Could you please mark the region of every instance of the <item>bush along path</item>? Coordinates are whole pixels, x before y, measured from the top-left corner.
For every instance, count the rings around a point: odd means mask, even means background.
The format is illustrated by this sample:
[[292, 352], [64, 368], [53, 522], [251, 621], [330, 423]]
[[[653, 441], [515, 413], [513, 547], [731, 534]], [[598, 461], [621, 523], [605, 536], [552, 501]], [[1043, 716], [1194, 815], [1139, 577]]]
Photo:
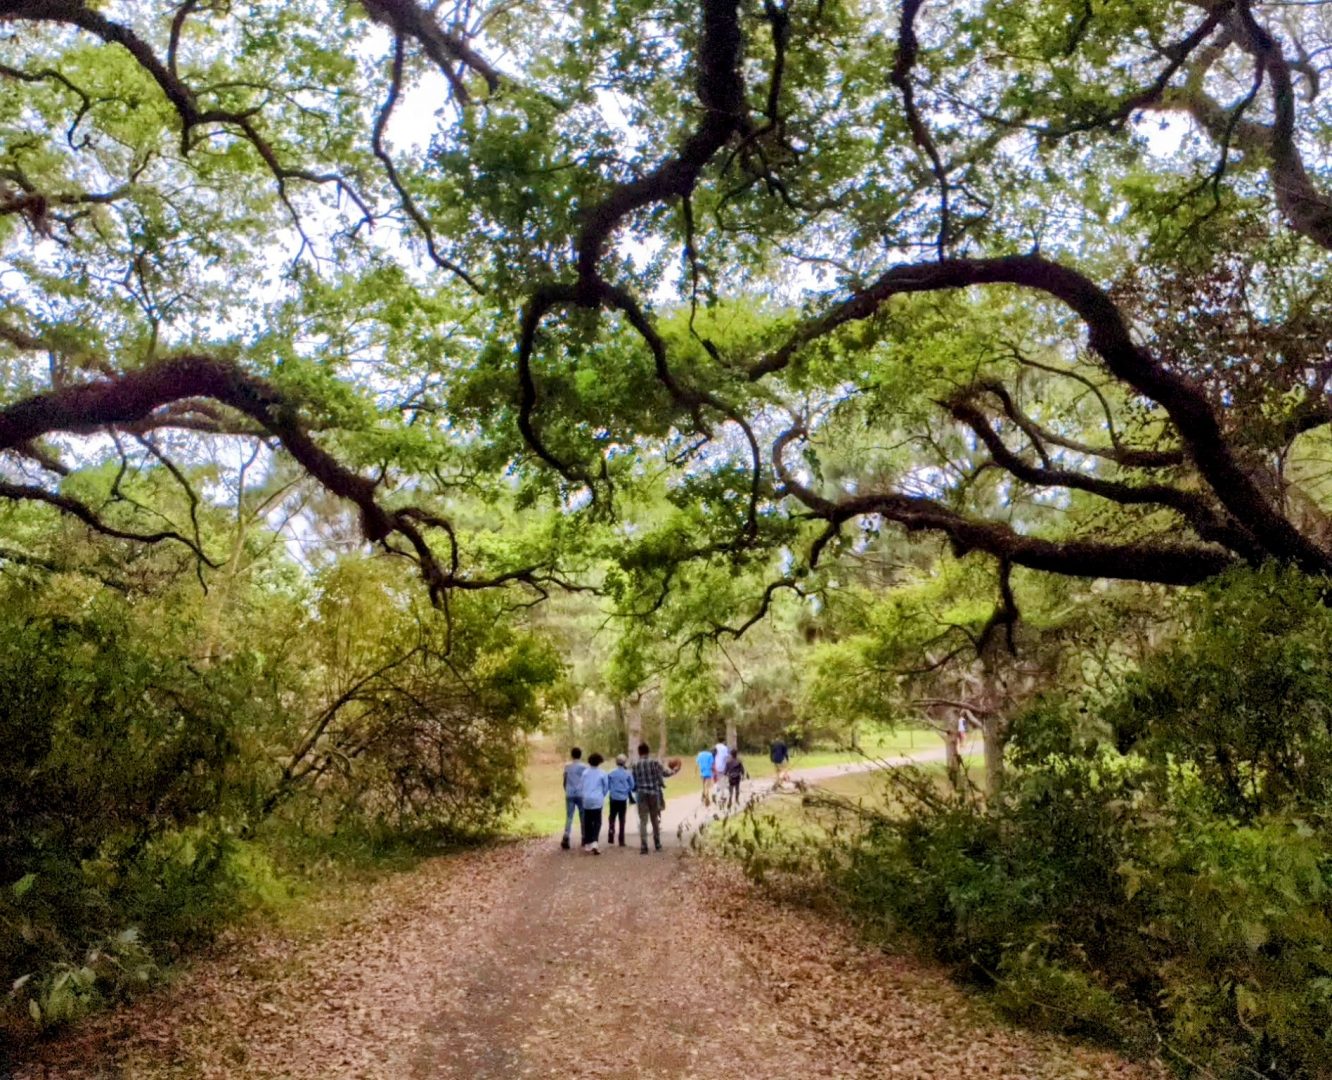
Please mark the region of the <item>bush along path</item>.
[[[999, 1078], [1156, 1077], [1153, 1066], [1126, 1062], [1104, 1051], [1010, 1028], [949, 982], [939, 968], [865, 947], [845, 927], [807, 910], [780, 906], [755, 893], [727, 862], [687, 855], [672, 832], [664, 852], [641, 856], [635, 838], [596, 857], [559, 850], [557, 840], [535, 840], [444, 856], [369, 887], [353, 914], [339, 913], [298, 932], [271, 930], [238, 935], [194, 963], [166, 990], [92, 1021], [36, 1049], [13, 1073], [18, 1078], [293, 1077], [705, 1077], [719, 1074], [772, 1078], [985, 1076]], [[669, 808], [676, 819], [698, 800], [680, 794]]]

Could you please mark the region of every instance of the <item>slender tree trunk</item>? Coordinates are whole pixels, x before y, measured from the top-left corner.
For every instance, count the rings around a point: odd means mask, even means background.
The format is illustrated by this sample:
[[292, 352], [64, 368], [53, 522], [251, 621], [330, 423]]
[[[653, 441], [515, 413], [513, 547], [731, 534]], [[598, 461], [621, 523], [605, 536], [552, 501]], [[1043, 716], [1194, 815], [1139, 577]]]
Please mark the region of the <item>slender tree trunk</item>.
[[621, 703], [617, 703], [617, 709], [621, 710], [620, 714], [626, 729], [627, 743], [627, 752], [632, 760], [637, 753], [637, 747], [643, 741], [642, 734], [642, 716], [641, 703], [630, 703], [626, 711]]
[[982, 725], [985, 777], [985, 791], [988, 800], [998, 796], [1003, 786], [1004, 772], [1003, 722], [999, 715], [991, 714], [984, 719]]
[[205, 598], [201, 651], [203, 666], [212, 666], [218, 658], [222, 621], [225, 610], [229, 605], [233, 585], [239, 573], [247, 530], [243, 523], [238, 522], [230, 554], [224, 567], [216, 574], [211, 588]]
[[727, 746], [733, 749], [738, 749], [738, 735], [736, 719], [732, 716], [728, 716], [726, 722], [726, 733], [725, 737]]
[[666, 712], [664, 708], [659, 712], [659, 737], [658, 756], [663, 758], [667, 755], [668, 747], [668, 725]]
[[949, 783], [954, 791], [959, 791], [961, 787], [961, 762], [958, 733], [954, 725], [945, 730], [945, 755], [946, 769]]

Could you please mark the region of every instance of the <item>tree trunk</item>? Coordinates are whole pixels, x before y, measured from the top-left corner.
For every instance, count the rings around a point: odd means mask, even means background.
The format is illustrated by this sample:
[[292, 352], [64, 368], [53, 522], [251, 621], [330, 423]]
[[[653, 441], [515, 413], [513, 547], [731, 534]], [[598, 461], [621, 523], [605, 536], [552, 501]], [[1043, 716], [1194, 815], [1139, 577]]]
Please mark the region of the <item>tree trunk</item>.
[[727, 746], [733, 749], [738, 749], [738, 735], [736, 719], [732, 716], [728, 716], [726, 722], [726, 733], [725, 737]]
[[659, 735], [658, 756], [664, 758], [666, 757], [668, 749], [668, 724], [666, 710], [662, 708], [659, 714]]
[[615, 704], [615, 710], [618, 721], [627, 741], [627, 753], [632, 761], [636, 756], [638, 746], [642, 741], [642, 725], [641, 706], [631, 703], [627, 710], [623, 701], [616, 699]]
[[1004, 776], [1003, 723], [1000, 716], [992, 714], [983, 719], [982, 726], [985, 778], [985, 791], [987, 799], [992, 799], [998, 796], [1002, 788]]
[[950, 786], [954, 791], [961, 791], [961, 763], [958, 734], [955, 725], [945, 730], [945, 758], [947, 775]]

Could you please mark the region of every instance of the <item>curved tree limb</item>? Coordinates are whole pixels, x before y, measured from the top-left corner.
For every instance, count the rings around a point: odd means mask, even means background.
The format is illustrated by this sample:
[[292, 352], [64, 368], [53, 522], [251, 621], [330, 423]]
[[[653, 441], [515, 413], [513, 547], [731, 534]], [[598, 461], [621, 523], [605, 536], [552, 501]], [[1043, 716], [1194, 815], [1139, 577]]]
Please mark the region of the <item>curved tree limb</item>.
[[164, 541], [177, 542], [189, 548], [199, 562], [214, 568], [219, 565], [208, 556], [197, 542], [172, 529], [160, 530], [150, 533], [143, 533], [122, 529], [107, 522], [92, 507], [72, 497], [50, 491], [37, 485], [19, 484], [0, 480], [0, 498], [18, 501], [33, 501], [45, 503], [70, 516], [76, 518], [95, 531], [112, 538], [153, 545]]
[[471, 47], [465, 36], [452, 29], [441, 26], [434, 14], [411, 0], [360, 0], [360, 4], [372, 19], [390, 27], [398, 39], [405, 37], [415, 40], [429, 58], [448, 79], [459, 101], [465, 104], [472, 100], [456, 68], [461, 67], [477, 74], [483, 79], [491, 93], [497, 92], [501, 83], [501, 76], [495, 68]]
[[620, 184], [597, 204], [585, 210], [582, 229], [576, 244], [578, 274], [581, 281], [589, 282], [597, 279], [599, 263], [612, 233], [629, 214], [642, 207], [690, 194], [705, 166], [733, 135], [747, 128], [747, 107], [741, 68], [743, 41], [737, 0], [701, 0], [702, 19], [695, 89], [704, 113], [694, 131], [675, 154], [640, 178]]
[[[433, 603], [442, 603], [448, 590], [488, 588], [515, 582], [533, 585], [553, 578], [534, 565], [481, 578], [462, 576], [455, 556], [447, 569], [441, 566], [423, 532], [423, 527], [442, 528], [452, 536], [452, 529], [445, 520], [418, 508], [387, 509], [377, 499], [377, 482], [350, 469], [316, 443], [302, 423], [295, 407], [274, 387], [230, 362], [201, 354], [186, 354], [128, 373], [89, 383], [72, 384], [31, 396], [0, 409], [0, 451], [22, 447], [45, 434], [56, 432], [89, 433], [106, 427], [133, 425], [152, 417], [155, 411], [186, 399], [210, 398], [242, 413], [272, 435], [301, 466], [326, 489], [354, 504], [360, 513], [362, 531], [368, 541], [385, 545], [393, 534], [406, 539], [428, 585]], [[41, 488], [18, 485], [2, 485], [0, 497], [39, 499], [88, 521], [80, 504]], [[194, 547], [178, 534], [147, 535], [108, 533], [134, 540], [176, 539]], [[195, 554], [208, 563], [201, 550]]]
[[1093, 456], [1104, 457], [1126, 467], [1161, 468], [1182, 465], [1187, 461], [1184, 452], [1177, 450], [1156, 451], [1125, 446], [1115, 423], [1114, 414], [1102, 387], [1086, 376], [1076, 371], [1047, 364], [1025, 355], [1015, 347], [1009, 346], [1014, 359], [1021, 367], [1044, 371], [1062, 378], [1068, 378], [1083, 385], [1096, 399], [1104, 416], [1105, 428], [1114, 451], [1107, 451], [1103, 448], [1078, 443], [1047, 434], [1046, 441]]
[[421, 232], [429, 257], [438, 267], [455, 275], [479, 296], [483, 294], [482, 288], [466, 270], [444, 256], [439, 250], [432, 225], [402, 181], [392, 157], [384, 143], [384, 136], [388, 122], [401, 94], [404, 62], [403, 36], [400, 30], [395, 34], [388, 95], [376, 116], [372, 131], [371, 143], [373, 152], [384, 168], [386, 176], [397, 195], [404, 211]]
[[931, 171], [939, 187], [940, 205], [940, 223], [935, 247], [939, 258], [944, 258], [951, 238], [950, 205], [950, 183], [947, 170], [933, 138], [921, 115], [916, 102], [911, 73], [918, 57], [919, 45], [914, 23], [924, 0], [903, 0], [896, 58], [888, 79], [901, 95], [904, 112], [914, 143], [927, 157]]
[[[615, 229], [636, 209], [677, 197], [688, 200], [704, 167], [733, 136], [749, 129], [742, 68], [743, 39], [737, 0], [699, 0], [702, 14], [695, 89], [704, 113], [697, 126], [678, 151], [643, 177], [620, 184], [599, 202], [583, 212], [581, 229], [575, 244], [577, 281], [569, 284], [547, 284], [534, 291], [523, 312], [518, 348], [519, 430], [537, 455], [567, 478], [585, 484], [595, 497], [595, 488], [586, 470], [563, 462], [545, 445], [532, 423], [538, 396], [531, 366], [536, 336], [544, 316], [557, 306], [608, 307], [621, 312], [650, 349], [657, 377], [677, 404], [690, 410], [697, 430], [709, 433], [700, 408], [711, 407], [739, 426], [750, 449], [753, 471], [745, 537], [751, 541], [757, 533], [757, 506], [762, 484], [762, 455], [752, 429], [739, 412], [711, 392], [684, 386], [671, 371], [665, 345], [645, 310], [628, 291], [603, 281], [598, 264]], [[780, 77], [774, 75], [773, 94], [779, 93]]]
[[1089, 345], [1112, 375], [1162, 408], [1170, 418], [1188, 456], [1221, 505], [1241, 528], [1247, 531], [1270, 557], [1299, 566], [1307, 572], [1325, 574], [1332, 572], [1332, 554], [1301, 533], [1273, 503], [1237, 457], [1224, 434], [1216, 412], [1202, 391], [1134, 341], [1126, 320], [1108, 293], [1077, 270], [1035, 254], [973, 259], [953, 259], [893, 267], [865, 289], [799, 329], [785, 345], [750, 368], [751, 381], [785, 368], [801, 347], [843, 325], [872, 316], [893, 296], [985, 285], [1009, 285], [1038, 292], [1055, 299], [1072, 311], [1086, 327]]
[[951, 414], [975, 433], [998, 466], [1026, 484], [1039, 487], [1055, 487], [1083, 491], [1123, 506], [1140, 505], [1157, 506], [1172, 510], [1185, 520], [1200, 537], [1222, 545], [1252, 561], [1262, 561], [1263, 551], [1250, 536], [1220, 512], [1213, 502], [1201, 494], [1161, 483], [1134, 484], [1107, 479], [1053, 466], [1047, 457], [1044, 467], [1035, 467], [1008, 448], [983, 412], [964, 394], [944, 404]]
[[[932, 499], [893, 492], [874, 492], [835, 500], [822, 496], [796, 477], [784, 460], [786, 447], [806, 433], [797, 426], [779, 435], [772, 448], [772, 466], [786, 492], [810, 509], [816, 517], [828, 521], [830, 532], [853, 518], [875, 514], [910, 531], [930, 531], [946, 536], [958, 557], [977, 550], [1014, 565], [1075, 577], [1122, 579], [1176, 585], [1198, 584], [1240, 563], [1236, 556], [1218, 546], [1163, 541], [1114, 543], [1075, 539], [1053, 540], [1021, 534], [1007, 524], [966, 516]], [[811, 566], [817, 563], [816, 555], [811, 556]]]
[[[1138, 106], [1156, 111], [1183, 111], [1225, 151], [1232, 146], [1246, 152], [1259, 151], [1266, 159], [1277, 206], [1293, 230], [1326, 250], [1332, 250], [1332, 197], [1316, 185], [1307, 168], [1296, 138], [1298, 92], [1294, 86], [1293, 68], [1278, 37], [1260, 23], [1249, 0], [1215, 5], [1212, 14], [1222, 14], [1227, 34], [1217, 46], [1197, 58], [1183, 87], [1165, 88]], [[1225, 107], [1209, 95], [1203, 86], [1203, 77], [1227, 46], [1239, 47], [1254, 59], [1254, 85], [1268, 84], [1273, 118], [1270, 123], [1240, 118], [1236, 110]]]
[[[287, 197], [286, 185], [291, 179], [318, 184], [333, 184], [352, 200], [368, 221], [374, 214], [356, 189], [337, 173], [322, 173], [285, 164], [254, 123], [255, 109], [240, 111], [200, 108], [195, 91], [174, 72], [174, 56], [181, 27], [173, 21], [170, 63], [164, 61], [134, 29], [107, 17], [83, 0], [0, 0], [0, 22], [17, 21], [59, 24], [78, 28], [110, 44], [123, 47], [156, 83], [181, 120], [181, 154], [187, 157], [192, 147], [195, 129], [212, 124], [236, 130], [253, 146], [277, 181], [279, 193], [294, 218], [299, 220]], [[188, 12], [193, 6], [187, 4], [181, 11]], [[183, 21], [178, 10], [177, 21]]]

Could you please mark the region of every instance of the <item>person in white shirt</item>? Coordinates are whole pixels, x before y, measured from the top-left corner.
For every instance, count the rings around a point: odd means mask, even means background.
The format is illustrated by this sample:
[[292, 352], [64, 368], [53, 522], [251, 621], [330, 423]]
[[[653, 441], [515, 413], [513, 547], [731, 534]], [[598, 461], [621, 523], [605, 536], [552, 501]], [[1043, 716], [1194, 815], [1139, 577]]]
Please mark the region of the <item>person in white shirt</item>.
[[714, 759], [713, 772], [716, 791], [721, 791], [726, 783], [726, 767], [730, 754], [730, 750], [723, 737], [719, 739], [714, 749]]

